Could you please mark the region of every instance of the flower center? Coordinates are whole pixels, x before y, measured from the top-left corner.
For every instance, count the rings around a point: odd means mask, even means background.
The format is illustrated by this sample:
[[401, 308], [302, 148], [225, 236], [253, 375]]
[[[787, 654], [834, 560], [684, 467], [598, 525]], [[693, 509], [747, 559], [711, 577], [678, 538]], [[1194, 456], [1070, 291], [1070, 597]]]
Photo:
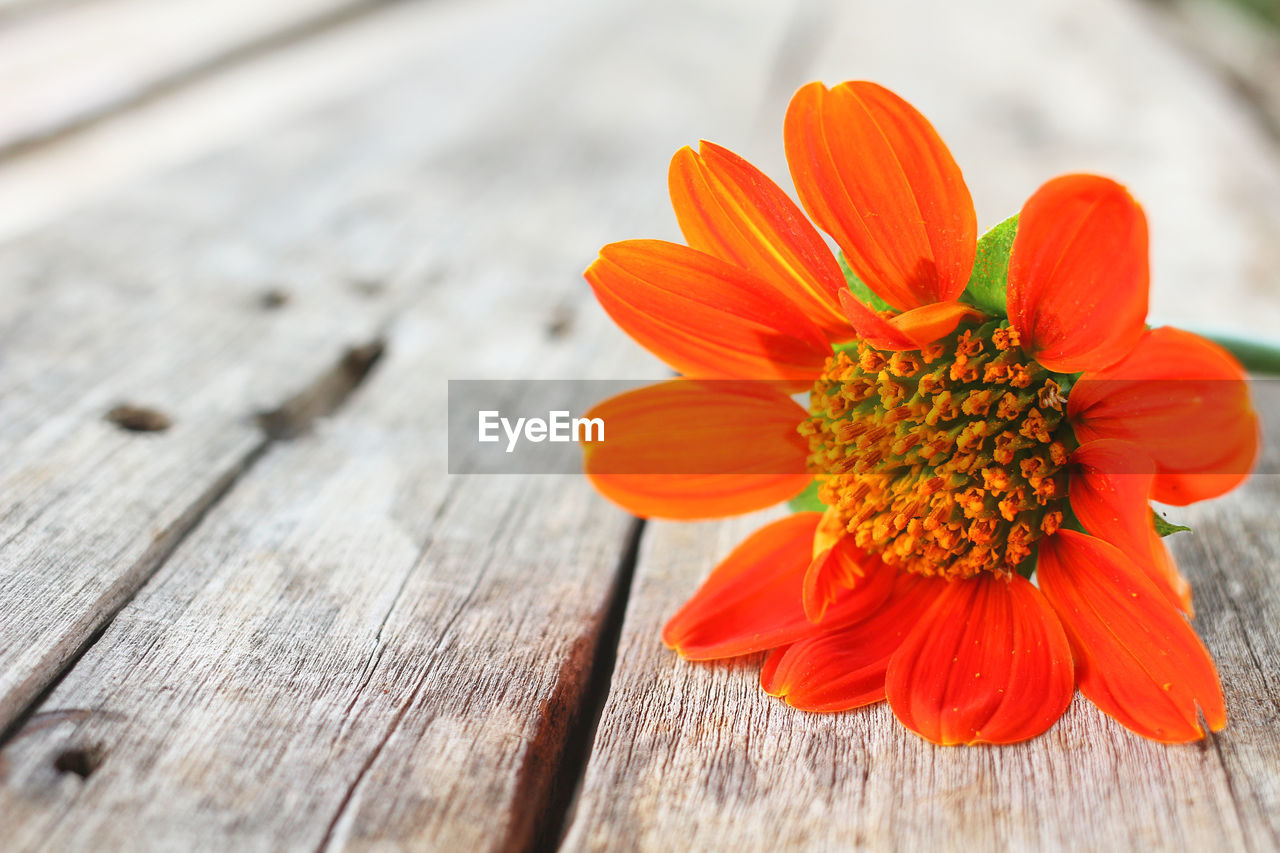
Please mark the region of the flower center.
[[810, 418], [799, 427], [810, 443], [809, 470], [819, 477], [819, 497], [836, 515], [859, 547], [907, 571], [950, 578], [970, 577], [984, 571], [1008, 575], [1031, 555], [1033, 542], [1061, 526], [1067, 492], [1066, 462], [1074, 439], [1063, 415], [1066, 397], [1058, 380], [1022, 352], [1015, 329], [992, 321], [982, 326], [969, 325], [916, 353], [884, 352], [861, 343], [828, 359], [823, 374], [810, 393]]

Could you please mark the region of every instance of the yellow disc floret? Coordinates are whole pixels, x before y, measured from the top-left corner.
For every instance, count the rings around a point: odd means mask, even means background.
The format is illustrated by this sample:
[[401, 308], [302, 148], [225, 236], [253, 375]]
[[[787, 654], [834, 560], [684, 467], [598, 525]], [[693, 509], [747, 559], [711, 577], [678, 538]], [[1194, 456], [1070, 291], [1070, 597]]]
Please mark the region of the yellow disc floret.
[[799, 427], [810, 443], [809, 467], [819, 480], [819, 495], [862, 549], [908, 571], [951, 578], [969, 577], [984, 571], [1007, 575], [1031, 554], [1034, 541], [1060, 527], [1066, 502], [1066, 463], [1072, 439], [1063, 417], [1066, 398], [1058, 381], [1023, 352], [1014, 329], [993, 323], [965, 327], [917, 352], [883, 352], [862, 343], [829, 359], [810, 395], [810, 418]]

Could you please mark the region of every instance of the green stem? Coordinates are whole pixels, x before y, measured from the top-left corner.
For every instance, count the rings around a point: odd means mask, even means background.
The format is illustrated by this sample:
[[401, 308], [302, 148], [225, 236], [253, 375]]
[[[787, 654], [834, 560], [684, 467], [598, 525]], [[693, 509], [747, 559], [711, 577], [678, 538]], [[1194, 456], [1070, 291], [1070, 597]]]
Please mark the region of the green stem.
[[1250, 373], [1260, 374], [1280, 375], [1280, 343], [1245, 338], [1228, 335], [1208, 334], [1201, 334], [1231, 352]]

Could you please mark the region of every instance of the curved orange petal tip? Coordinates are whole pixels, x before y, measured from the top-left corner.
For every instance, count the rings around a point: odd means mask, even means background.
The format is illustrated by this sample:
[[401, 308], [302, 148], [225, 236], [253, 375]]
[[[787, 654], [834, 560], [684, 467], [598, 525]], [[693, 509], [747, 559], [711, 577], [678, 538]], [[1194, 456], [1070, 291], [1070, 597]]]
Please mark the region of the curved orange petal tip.
[[839, 243], [850, 265], [875, 293], [899, 311], [957, 299], [971, 275], [976, 250], [977, 228], [972, 199], [958, 166], [930, 123], [908, 103], [878, 84], [849, 81], [830, 89], [815, 81], [796, 92], [787, 111], [784, 129], [787, 161], [802, 204], [816, 223]]
[[1029, 354], [1049, 370], [1068, 373], [1100, 369], [1116, 362], [1132, 349], [1142, 333], [1147, 310], [1149, 282], [1147, 221], [1141, 208], [1120, 184], [1095, 175], [1067, 175], [1046, 182], [1022, 207], [1011, 253], [1008, 275], [1008, 315]]
[[812, 477], [806, 472], [807, 442], [795, 429], [807, 413], [774, 382], [685, 380], [677, 379], [625, 392], [596, 405], [584, 416], [604, 421], [604, 440], [583, 444], [584, 471], [602, 494], [638, 516], [683, 519], [712, 518], [749, 512], [779, 503], [802, 491]]
[[858, 338], [878, 349], [890, 351], [908, 351], [917, 350], [952, 333], [962, 320], [982, 318], [984, 314], [971, 306], [955, 301], [941, 302], [927, 305], [885, 318], [860, 301], [854, 294], [846, 289], [840, 296], [841, 305]]
[[[794, 642], [817, 630], [805, 615], [802, 599], [804, 575], [812, 559], [812, 542], [822, 513], [810, 512], [794, 514], [757, 530], [716, 567], [708, 579], [664, 627], [662, 641], [688, 659], [701, 660], [722, 658], [764, 651]], [[836, 627], [860, 620], [876, 610], [891, 592], [896, 571], [869, 557], [862, 580], [852, 590], [845, 590], [827, 610], [822, 627]]]
[[1071, 390], [1067, 410], [1077, 437], [1082, 443], [1102, 438], [1118, 438], [1140, 446], [1158, 465], [1151, 497], [1159, 502], [1181, 505], [1221, 495], [1243, 481], [1256, 463], [1260, 445], [1260, 423], [1252, 405], [1244, 370], [1229, 352], [1200, 336], [1166, 326], [1146, 331], [1127, 357], [1105, 369], [1084, 374]]
[[603, 308], [629, 335], [682, 374], [693, 378], [783, 380], [796, 392], [808, 387], [819, 373], [831, 349], [819, 328], [781, 292], [752, 274], [712, 256], [678, 244], [654, 240], [632, 240], [605, 246], [584, 274]]
[[827, 507], [816, 529], [812, 545], [812, 553], [815, 558], [820, 554], [832, 548], [846, 533], [845, 524], [837, 510], [832, 507]]
[[1071, 508], [1087, 532], [1116, 546], [1138, 565], [1174, 606], [1190, 612], [1189, 587], [1181, 577], [1153, 527], [1149, 502], [1155, 470], [1155, 463], [1137, 445], [1113, 439], [1099, 439], [1083, 445], [1072, 454], [1068, 489]]
[[674, 154], [669, 171], [670, 194], [679, 225], [690, 247], [736, 265], [765, 280], [790, 299], [821, 328], [828, 339], [839, 343], [852, 337], [838, 302], [838, 292], [847, 289], [843, 273], [826, 243], [795, 204], [775, 183], [744, 159], [724, 148], [703, 140], [697, 153], [687, 146]]
[[1086, 534], [1063, 529], [1041, 543], [1037, 571], [1041, 589], [1060, 617], [1073, 647], [1081, 691], [1099, 708], [1136, 733], [1164, 742], [1183, 742], [1202, 738], [1200, 712], [1213, 732], [1226, 725], [1226, 711], [1218, 676], [1210, 655], [1185, 619], [1137, 566], [1114, 546]]
[[765, 691], [802, 710], [823, 712], [847, 710], [880, 701], [885, 697], [885, 673], [890, 659], [908, 633], [945, 587], [945, 581], [908, 573], [898, 573], [893, 590], [884, 603], [868, 617], [845, 628], [820, 632], [770, 653], [761, 672], [761, 685]]
[[864, 557], [854, 544], [852, 536], [843, 536], [815, 555], [806, 571], [802, 586], [802, 602], [807, 618], [815, 624], [821, 621], [829, 605], [835, 601], [842, 590], [852, 588], [865, 573], [861, 561]]
[[1046, 731], [1064, 712], [1074, 692], [1071, 650], [1059, 621], [1039, 591], [1020, 574], [1008, 580], [986, 573], [969, 579], [950, 582], [890, 660], [886, 677], [886, 695], [893, 712], [904, 725], [928, 740], [941, 745], [1018, 742]]

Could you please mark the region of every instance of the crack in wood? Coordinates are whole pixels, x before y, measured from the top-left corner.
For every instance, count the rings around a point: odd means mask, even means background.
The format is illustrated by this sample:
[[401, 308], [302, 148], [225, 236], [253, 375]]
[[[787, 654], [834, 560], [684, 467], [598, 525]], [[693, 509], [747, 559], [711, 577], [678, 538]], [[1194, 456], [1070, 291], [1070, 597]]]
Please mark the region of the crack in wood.
[[385, 351], [385, 340], [380, 338], [366, 344], [348, 349], [336, 368], [321, 375], [317, 380], [273, 410], [259, 414], [256, 421], [271, 441], [291, 440], [306, 432], [316, 421], [335, 412], [364, 380]]
[[[374, 650], [366, 663], [360, 684], [345, 709], [341, 728], [332, 741], [335, 746], [346, 736], [353, 718], [353, 712], [366, 690], [378, 668], [386, 647], [383, 638], [386, 627], [402, 598], [405, 590], [415, 571], [422, 563], [434, 540], [429, 535], [419, 550], [415, 559], [407, 571], [380, 622], [374, 640]], [[432, 527], [439, 520], [450, 504], [450, 497], [447, 493], [433, 514]], [[355, 789], [353, 785], [347, 793], [347, 800]], [[330, 833], [336, 824], [336, 817], [330, 826]], [[322, 840], [321, 850], [325, 844]]]
[[[1280, 841], [1272, 825], [1251, 823], [1243, 808], [1243, 798], [1246, 791], [1261, 811], [1266, 812], [1266, 803], [1256, 793], [1248, 780], [1238, 780], [1235, 762], [1229, 761], [1223, 746], [1225, 733], [1211, 731], [1201, 716], [1200, 723], [1207, 735], [1202, 748], [1206, 751], [1212, 749], [1228, 790], [1241, 837], [1249, 840], [1249, 831], [1265, 831], [1273, 842]], [[1247, 626], [1256, 621], [1243, 611], [1228, 587], [1230, 574], [1214, 549], [1196, 539], [1196, 551], [1210, 571], [1205, 574], [1212, 579], [1221, 592], [1221, 599], [1236, 625], [1241, 644], [1264, 684], [1269, 689], [1268, 668], [1264, 666], [1251, 640]], [[1280, 703], [1274, 690], [1264, 689], [1263, 696], [1273, 709], [1280, 710]]]
[[378, 338], [365, 344], [348, 349], [339, 361], [304, 389], [275, 410], [260, 417], [262, 440], [225, 472], [165, 529], [161, 531], [130, 571], [121, 576], [116, 585], [118, 597], [103, 613], [101, 621], [88, 632], [83, 642], [76, 646], [48, 672], [41, 672], [49, 678], [15, 713], [11, 722], [0, 731], [0, 752], [34, 718], [34, 714], [82, 658], [103, 636], [123, 609], [131, 602], [204, 519], [276, 443], [302, 434], [319, 418], [333, 414], [340, 409], [359, 385], [364, 382], [385, 350], [385, 340]]
[[532, 785], [543, 782], [544, 808], [528, 811], [536, 816], [529, 849], [542, 852], [558, 849], [572, 820], [593, 748], [596, 732], [610, 691], [619, 648], [622, 628], [631, 594], [640, 546], [646, 525], [643, 519], [635, 519], [617, 567], [607, 609], [592, 650], [589, 674], [584, 685], [579, 688], [577, 706], [566, 726], [569, 735], [564, 738], [549, 779], [535, 779], [523, 764], [517, 788], [517, 801], [524, 801], [519, 795]]
[[1242, 798], [1229, 764], [1223, 752], [1222, 739], [1220, 734], [1209, 729], [1202, 719], [1201, 724], [1207, 733], [1205, 742], [1213, 750], [1223, 774], [1233, 808], [1233, 815], [1237, 824], [1237, 829], [1240, 838], [1248, 838], [1248, 829], [1252, 828], [1242, 808]]
[[[371, 750], [355, 776], [347, 787], [316, 849], [320, 853], [331, 846], [339, 824], [348, 811], [357, 791], [391, 739], [400, 728], [409, 710], [416, 705], [428, 680], [425, 675], [415, 688], [407, 701], [402, 704], [381, 737]], [[482, 566], [474, 581], [440, 633], [440, 641], [433, 655], [437, 654], [459, 616], [466, 610], [483, 578], [485, 570]], [[419, 553], [419, 559], [409, 573], [410, 577], [422, 563], [422, 559], [429, 550], [430, 541]], [[394, 603], [388, 614], [394, 611]]]
[[[645, 522], [637, 518], [628, 532], [615, 572], [615, 581], [596, 631], [584, 634], [567, 657], [553, 688], [539, 709], [536, 729], [529, 739], [516, 772], [516, 802], [526, 804], [495, 850], [556, 851], [570, 821], [594, 742], [595, 731], [609, 693], [623, 623]], [[396, 714], [347, 787], [317, 847], [318, 852], [333, 848], [342, 819], [349, 813], [360, 787], [419, 699], [428, 680], [425, 676]], [[483, 578], [483, 569], [441, 631], [436, 653], [442, 649], [458, 616], [466, 611]]]

